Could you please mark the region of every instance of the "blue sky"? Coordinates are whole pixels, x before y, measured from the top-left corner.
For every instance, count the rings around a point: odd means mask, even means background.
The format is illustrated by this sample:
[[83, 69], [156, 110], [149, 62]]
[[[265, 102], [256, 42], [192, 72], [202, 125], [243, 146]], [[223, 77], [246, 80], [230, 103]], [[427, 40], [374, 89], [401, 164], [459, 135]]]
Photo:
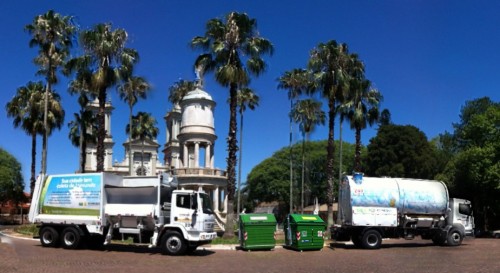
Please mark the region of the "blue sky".
[[[385, 97], [381, 107], [391, 110], [393, 122], [401, 125], [411, 124], [421, 129], [430, 139], [445, 131], [452, 131], [452, 122], [458, 122], [460, 108], [468, 100], [486, 96], [496, 101], [500, 101], [500, 53], [500, 1], [411, 1], [407, 0], [353, 1], [318, 0], [314, 1], [276, 1], [262, 0], [242, 1], [228, 0], [206, 1], [172, 0], [168, 1], [105, 0], [67, 1], [16, 0], [0, 2], [1, 71], [0, 76], [1, 89], [0, 105], [3, 112], [0, 116], [0, 146], [14, 155], [22, 163], [26, 184], [29, 179], [31, 140], [22, 130], [13, 128], [11, 119], [6, 118], [5, 105], [15, 93], [17, 88], [42, 77], [35, 76], [36, 68], [32, 62], [38, 51], [28, 46], [30, 37], [23, 29], [37, 15], [52, 9], [64, 15], [73, 15], [81, 29], [87, 29], [98, 23], [109, 22], [116, 28], [124, 28], [130, 35], [128, 46], [137, 50], [141, 57], [135, 73], [147, 78], [154, 87], [147, 100], [139, 102], [134, 109], [149, 112], [158, 120], [160, 131], [158, 142], [163, 145], [165, 141], [165, 127], [163, 116], [172, 107], [167, 99], [169, 87], [179, 79], [194, 80], [193, 63], [199, 52], [191, 50], [188, 45], [193, 36], [204, 35], [205, 25], [209, 19], [223, 16], [231, 11], [245, 12], [257, 20], [260, 34], [275, 45], [275, 55], [266, 58], [268, 65], [267, 73], [252, 81], [251, 86], [261, 98], [260, 108], [245, 113], [242, 182], [253, 167], [281, 148], [288, 145], [289, 137], [288, 111], [289, 103], [285, 90], [278, 90], [276, 79], [286, 71], [306, 66], [309, 51], [319, 43], [334, 40], [348, 44], [350, 51], [358, 54], [365, 64], [367, 77]], [[78, 149], [69, 143], [67, 125], [78, 108], [75, 98], [67, 93], [67, 80], [62, 77], [55, 89], [61, 94], [66, 114], [65, 126], [49, 138], [48, 173], [71, 173], [78, 169]], [[215, 166], [222, 169], [226, 167], [226, 138], [228, 127], [227, 89], [221, 87], [207, 74], [204, 87], [216, 101], [215, 124], [218, 137], [215, 153]], [[128, 121], [128, 108], [116, 95], [115, 90], [110, 90], [112, 102], [115, 108], [112, 119], [112, 134], [115, 141], [114, 160], [122, 161], [124, 157], [125, 126]], [[365, 146], [376, 133], [376, 127], [362, 131], [362, 141]], [[320, 127], [311, 135], [312, 139], [327, 139], [327, 127]], [[344, 140], [353, 143], [354, 136], [351, 130], [344, 130]], [[302, 139], [296, 125], [293, 130], [294, 143]], [[37, 172], [40, 168], [41, 138], [38, 143]], [[337, 125], [335, 139], [339, 135]]]

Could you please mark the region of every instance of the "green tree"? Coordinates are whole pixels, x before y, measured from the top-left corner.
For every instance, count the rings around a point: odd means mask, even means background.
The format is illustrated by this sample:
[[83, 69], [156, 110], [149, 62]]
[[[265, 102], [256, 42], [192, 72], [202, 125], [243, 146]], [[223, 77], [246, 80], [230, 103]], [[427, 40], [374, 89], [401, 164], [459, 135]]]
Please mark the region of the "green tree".
[[301, 213], [303, 213], [304, 205], [304, 181], [306, 176], [305, 171], [305, 144], [307, 140], [308, 142], [309, 134], [314, 130], [316, 125], [320, 124], [324, 124], [325, 120], [325, 113], [321, 109], [321, 102], [316, 101], [312, 99], [307, 99], [303, 100], [299, 100], [295, 105], [292, 110], [290, 114], [294, 122], [298, 123], [301, 131], [303, 135], [302, 148], [302, 156], [301, 197]]
[[81, 93], [78, 100], [80, 106], [80, 110], [78, 113], [74, 113], [74, 119], [68, 123], [69, 131], [69, 137], [73, 145], [79, 148], [79, 173], [85, 173], [86, 157], [86, 148], [88, 142], [92, 143], [96, 143], [97, 139], [97, 126], [96, 119], [93, 112], [87, 108], [89, 102], [89, 98], [84, 94], [86, 93]]
[[36, 166], [36, 152], [37, 134], [43, 134], [43, 105], [41, 105], [41, 101], [43, 101], [44, 88], [42, 82], [30, 82], [25, 86], [18, 88], [16, 94], [11, 101], [6, 104], [7, 115], [13, 118], [13, 124], [15, 128], [21, 127], [32, 139], [31, 150], [31, 167], [30, 186], [31, 194], [33, 193], [35, 184]]
[[[302, 94], [306, 93], [309, 89], [312, 82], [311, 75], [307, 70], [303, 69], [295, 69], [285, 72], [278, 80], [278, 88], [281, 89], [288, 90], [288, 98], [290, 101], [290, 112], [292, 111], [294, 103], [294, 99], [296, 99]], [[292, 213], [293, 206], [293, 202], [292, 198], [293, 194], [293, 174], [292, 139], [292, 116], [290, 116], [289, 123], [290, 124], [289, 141], [290, 154], [289, 161], [289, 166], [290, 192], [290, 201], [289, 205], [290, 213]]]
[[32, 38], [29, 43], [30, 47], [39, 46], [39, 55], [34, 59], [34, 63], [40, 67], [37, 74], [45, 76], [46, 81], [44, 113], [43, 117], [44, 131], [44, 135], [42, 145], [42, 159], [41, 170], [44, 175], [46, 173], [47, 157], [47, 140], [50, 130], [48, 122], [49, 100], [49, 93], [52, 92], [52, 85], [58, 83], [57, 70], [63, 66], [69, 55], [69, 51], [72, 46], [72, 40], [77, 29], [72, 21], [74, 19], [70, 16], [63, 16], [50, 9], [47, 13], [36, 16], [31, 24], [25, 26], [25, 30], [31, 34]]
[[243, 115], [247, 108], [247, 106], [250, 110], [254, 110], [259, 104], [259, 96], [252, 91], [251, 89], [246, 87], [238, 90], [237, 97], [237, 105], [239, 110], [240, 118], [240, 143], [239, 148], [238, 181], [237, 188], [238, 192], [237, 203], [237, 216], [239, 216], [240, 210], [241, 187], [240, 189], [241, 182], [241, 172], [243, 149]]
[[328, 226], [333, 225], [334, 177], [334, 128], [335, 117], [337, 112], [337, 106], [343, 101], [344, 95], [348, 89], [350, 76], [348, 71], [352, 69], [351, 57], [348, 52], [348, 48], [346, 44], [338, 44], [336, 41], [332, 40], [325, 43], [321, 43], [311, 51], [308, 66], [309, 70], [313, 73], [315, 81], [315, 90], [320, 93], [323, 98], [327, 101], [328, 109], [328, 136], [327, 157], [326, 161], [327, 169], [327, 191], [328, 199], [327, 203], [328, 211]]
[[380, 127], [376, 136], [369, 141], [368, 149], [366, 171], [367, 175], [376, 176], [384, 176], [414, 178], [429, 179], [433, 179], [439, 170], [436, 169], [437, 163], [437, 156], [436, 151], [433, 146], [429, 143], [424, 133], [414, 126], [408, 125], [404, 126], [400, 125], [386, 125]]
[[[107, 91], [111, 88], [115, 86], [123, 79], [124, 75], [129, 75], [134, 64], [138, 62], [139, 58], [139, 54], [134, 50], [126, 47], [128, 35], [124, 29], [118, 29], [112, 30], [111, 24], [98, 24], [91, 29], [82, 32], [80, 36], [80, 43], [86, 53], [72, 61], [74, 63], [79, 63], [87, 67], [90, 72], [87, 78], [87, 82], [86, 87], [88, 91], [94, 93], [98, 100], [99, 104], [99, 108], [96, 116], [98, 125], [97, 140], [97, 149], [96, 154], [97, 166], [96, 171], [100, 172], [104, 171], [104, 140], [107, 133], [105, 129], [105, 108], [107, 95]], [[79, 66], [72, 66], [74, 68]]]
[[454, 134], [446, 133], [440, 136], [441, 144], [439, 148], [442, 153], [451, 157], [442, 172], [437, 178], [446, 182], [450, 190], [452, 196], [470, 199], [473, 203], [476, 226], [487, 230], [500, 227], [500, 203], [497, 198], [500, 193], [500, 103], [494, 102], [489, 98], [483, 97], [465, 103], [461, 110], [459, 123], [453, 124]]
[[[247, 177], [247, 183], [242, 192], [250, 202], [246, 205], [247, 210], [257, 205], [262, 202], [269, 202], [278, 201], [283, 208], [278, 218], [281, 219], [289, 212], [288, 204], [285, 200], [289, 200], [289, 177], [288, 175], [290, 147], [285, 147], [274, 153], [271, 157], [267, 158], [254, 167], [249, 173]], [[325, 161], [327, 156], [327, 140], [321, 141], [314, 141], [306, 143], [310, 164], [309, 174], [310, 180], [306, 182], [305, 188], [309, 190], [310, 194], [305, 196], [304, 205], [311, 205], [313, 197], [318, 197], [320, 203], [327, 203], [327, 195], [325, 191], [327, 180]], [[344, 149], [343, 158], [345, 159], [354, 157], [355, 145], [343, 142]], [[292, 148], [293, 152], [294, 162], [300, 162], [301, 152], [300, 144], [295, 144]], [[301, 170], [301, 164], [294, 164], [293, 171], [298, 174]], [[347, 162], [344, 168], [348, 169], [352, 169], [353, 160]], [[293, 195], [294, 202], [297, 202], [298, 195]], [[336, 140], [335, 146], [339, 147], [339, 142]], [[335, 166], [335, 172], [338, 172], [338, 166]], [[337, 153], [336, 161], [339, 155]]]
[[[120, 98], [128, 104], [129, 108], [129, 126], [132, 126], [132, 121], [133, 107], [137, 102], [139, 98], [146, 99], [148, 91], [150, 91], [151, 87], [149, 83], [142, 77], [132, 76], [127, 78], [125, 82], [119, 85], [118, 90], [119, 90]], [[132, 153], [131, 144], [132, 138], [129, 133], [129, 145], [130, 143], [129, 152], [129, 175], [132, 175]], [[129, 128], [129, 132], [132, 132], [132, 128]]]
[[377, 122], [379, 118], [379, 113], [378, 106], [382, 100], [382, 96], [379, 91], [373, 88], [370, 81], [363, 78], [356, 78], [351, 79], [349, 92], [340, 108], [341, 115], [345, 116], [349, 122], [351, 129], [355, 129], [355, 136], [356, 146], [354, 171], [358, 172], [362, 172], [361, 159], [361, 130], [365, 129], [369, 125], [371, 126]]
[[259, 36], [257, 29], [257, 21], [251, 18], [245, 13], [230, 12], [224, 19], [215, 18], [207, 22], [205, 35], [192, 38], [191, 44], [193, 48], [198, 48], [204, 51], [195, 61], [195, 66], [204, 71], [214, 72], [216, 81], [224, 87], [229, 87], [229, 108], [230, 112], [229, 123], [229, 129], [227, 141], [228, 146], [227, 169], [227, 192], [228, 204], [224, 237], [234, 237], [234, 210], [233, 206], [235, 190], [235, 173], [237, 145], [236, 135], [237, 127], [237, 90], [250, 84], [250, 75], [257, 76], [264, 72], [266, 64], [262, 56], [273, 53], [273, 46], [269, 40]]
[[24, 186], [24, 180], [22, 174], [22, 169], [21, 165], [17, 159], [4, 149], [0, 147], [0, 203], [12, 201], [16, 207], [20, 202], [27, 201], [25, 196], [23, 192]]
[[141, 169], [138, 175], [146, 175], [144, 171], [144, 143], [146, 139], [152, 140], [156, 138], [159, 132], [156, 119], [148, 113], [142, 112], [138, 112], [137, 115], [132, 117], [132, 124], [127, 124], [126, 133], [130, 135], [132, 139], [137, 139], [141, 140], [142, 144], [141, 159]]

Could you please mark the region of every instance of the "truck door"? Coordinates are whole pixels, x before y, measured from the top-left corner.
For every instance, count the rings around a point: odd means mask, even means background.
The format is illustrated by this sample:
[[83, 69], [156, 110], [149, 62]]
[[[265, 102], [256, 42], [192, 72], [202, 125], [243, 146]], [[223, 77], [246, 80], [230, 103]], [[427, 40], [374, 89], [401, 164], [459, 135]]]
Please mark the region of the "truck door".
[[174, 223], [178, 223], [184, 226], [188, 230], [192, 230], [190, 229], [196, 228], [197, 216], [197, 209], [198, 205], [197, 198], [196, 194], [192, 193], [177, 193], [175, 200], [176, 208], [176, 212], [172, 213], [172, 218]]

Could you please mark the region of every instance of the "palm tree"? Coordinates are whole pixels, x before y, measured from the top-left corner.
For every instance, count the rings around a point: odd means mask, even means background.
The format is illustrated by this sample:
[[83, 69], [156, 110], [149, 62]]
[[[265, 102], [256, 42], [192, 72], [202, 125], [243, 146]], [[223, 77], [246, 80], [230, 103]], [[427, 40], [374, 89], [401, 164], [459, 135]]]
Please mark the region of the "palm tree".
[[242, 155], [243, 147], [243, 115], [247, 107], [251, 110], [254, 110], [259, 104], [259, 96], [252, 91], [251, 89], [246, 87], [238, 90], [237, 97], [237, 104], [239, 109], [240, 119], [240, 141], [239, 150], [238, 179], [237, 190], [238, 188], [237, 205], [237, 219], [240, 212], [240, 202], [241, 188], [240, 190], [241, 178]]
[[270, 41], [259, 36], [257, 29], [257, 22], [245, 13], [230, 12], [224, 20], [218, 18], [207, 21], [205, 36], [194, 37], [191, 42], [192, 48], [198, 48], [204, 51], [195, 61], [195, 66], [203, 71], [214, 72], [216, 81], [224, 87], [229, 87], [229, 105], [230, 113], [228, 139], [227, 176], [228, 203], [225, 233], [224, 237], [234, 237], [234, 211], [233, 206], [235, 190], [235, 174], [237, 143], [236, 137], [237, 125], [236, 115], [237, 111], [237, 90], [248, 85], [250, 81], [250, 75], [258, 76], [264, 72], [266, 64], [262, 56], [273, 53], [273, 46]]
[[126, 31], [122, 29], [112, 30], [111, 24], [98, 24], [92, 29], [82, 32], [80, 38], [80, 43], [83, 47], [85, 51], [85, 55], [78, 57], [76, 62], [85, 63], [89, 68], [91, 72], [88, 84], [88, 89], [96, 94], [99, 104], [99, 108], [97, 114], [98, 134], [97, 132], [97, 156], [96, 154], [97, 166], [96, 171], [100, 172], [104, 171], [104, 140], [107, 133], [105, 129], [105, 110], [107, 91], [118, 83], [123, 75], [129, 75], [133, 66], [138, 60], [139, 56], [137, 51], [125, 47], [128, 36]]
[[139, 175], [145, 175], [144, 168], [143, 160], [144, 156], [144, 142], [146, 138], [152, 140], [156, 138], [160, 130], [155, 126], [157, 126], [157, 122], [154, 117], [153, 117], [148, 113], [142, 112], [138, 112], [137, 115], [132, 117], [132, 124], [128, 124], [126, 128], [126, 133], [131, 135], [132, 139], [140, 139], [142, 143], [141, 162], [141, 167]]
[[[137, 102], [139, 98], [145, 99], [147, 96], [147, 92], [151, 90], [151, 87], [144, 77], [131, 76], [127, 78], [127, 80], [118, 87], [120, 98], [128, 103], [129, 109], [129, 126], [132, 126], [132, 121], [133, 107]], [[131, 146], [132, 138], [129, 134], [129, 175], [133, 176], [132, 175], [132, 151]], [[132, 128], [129, 128], [129, 132], [132, 132]]]
[[187, 93], [195, 89], [197, 84], [193, 81], [189, 81], [181, 79], [173, 84], [169, 89], [169, 95], [168, 100], [174, 104], [179, 104]]
[[87, 109], [90, 99], [84, 94], [86, 93], [81, 93], [78, 100], [80, 107], [79, 113], [74, 113], [75, 120], [68, 122], [69, 132], [69, 137], [73, 145], [79, 148], [80, 155], [79, 162], [79, 173], [85, 173], [86, 157], [86, 148], [87, 142], [96, 143], [97, 139], [96, 135], [97, 129], [96, 119], [92, 111]]
[[42, 162], [41, 170], [42, 174], [46, 174], [47, 156], [47, 140], [50, 128], [48, 122], [49, 94], [52, 90], [52, 85], [58, 83], [57, 75], [57, 71], [65, 62], [69, 55], [69, 50], [72, 45], [72, 41], [76, 28], [72, 21], [74, 19], [70, 16], [63, 16], [50, 9], [47, 13], [36, 16], [31, 24], [25, 26], [25, 29], [33, 36], [29, 43], [30, 47], [39, 46], [39, 55], [34, 59], [34, 63], [40, 67], [37, 74], [44, 75], [46, 80], [44, 115], [43, 113], [44, 134], [42, 148]]
[[377, 122], [379, 118], [379, 111], [378, 106], [382, 99], [382, 96], [378, 90], [372, 88], [370, 81], [363, 78], [360, 79], [356, 78], [351, 79], [349, 92], [344, 102], [340, 107], [341, 115], [346, 116], [351, 128], [355, 130], [355, 138], [356, 142], [355, 149], [355, 158], [354, 171], [361, 172], [361, 130], [365, 129], [369, 125], [371, 126]]
[[312, 99], [307, 99], [303, 100], [299, 100], [295, 105], [290, 114], [294, 121], [294, 122], [299, 123], [300, 129], [303, 133], [302, 154], [302, 173], [301, 196], [301, 213], [303, 213], [304, 203], [304, 189], [305, 167], [305, 142], [308, 141], [309, 134], [314, 130], [316, 125], [320, 124], [324, 124], [325, 120], [325, 113], [321, 109], [321, 102], [316, 101]]
[[[307, 92], [309, 90], [310, 82], [310, 75], [307, 70], [301, 69], [295, 69], [285, 72], [278, 80], [279, 83], [278, 86], [279, 89], [284, 89], [288, 90], [288, 98], [290, 101], [290, 112], [292, 112], [293, 106], [293, 100], [302, 94]], [[289, 138], [290, 160], [289, 164], [290, 166], [290, 191], [289, 212], [292, 213], [293, 209], [293, 162], [292, 139], [292, 116], [290, 116], [290, 134]]]
[[311, 51], [308, 66], [310, 70], [314, 75], [315, 83], [315, 88], [327, 102], [328, 106], [328, 134], [327, 157], [327, 162], [326, 166], [327, 172], [327, 196], [328, 218], [328, 226], [333, 225], [333, 200], [334, 178], [333, 167], [334, 169], [334, 123], [337, 110], [337, 105], [343, 101], [344, 93], [348, 90], [349, 76], [348, 71], [351, 61], [346, 44], [338, 44], [336, 41], [332, 40], [325, 43], [321, 43]]
[[34, 190], [36, 170], [36, 136], [43, 133], [43, 109], [40, 102], [43, 101], [43, 96], [44, 88], [42, 82], [30, 82], [25, 86], [18, 88], [16, 94], [11, 101], [6, 104], [6, 109], [8, 117], [13, 117], [13, 124], [15, 128], [21, 127], [32, 139], [30, 188], [32, 196]]

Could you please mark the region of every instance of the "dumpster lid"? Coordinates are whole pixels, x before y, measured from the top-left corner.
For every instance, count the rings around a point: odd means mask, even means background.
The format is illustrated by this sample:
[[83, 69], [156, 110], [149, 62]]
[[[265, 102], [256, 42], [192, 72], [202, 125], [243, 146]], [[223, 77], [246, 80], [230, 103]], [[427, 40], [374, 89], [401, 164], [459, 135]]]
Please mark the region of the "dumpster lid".
[[274, 214], [240, 214], [240, 221], [244, 223], [269, 223], [276, 224], [276, 220]]
[[324, 224], [324, 221], [318, 215], [308, 214], [290, 214], [290, 221], [293, 223], [319, 223]]

